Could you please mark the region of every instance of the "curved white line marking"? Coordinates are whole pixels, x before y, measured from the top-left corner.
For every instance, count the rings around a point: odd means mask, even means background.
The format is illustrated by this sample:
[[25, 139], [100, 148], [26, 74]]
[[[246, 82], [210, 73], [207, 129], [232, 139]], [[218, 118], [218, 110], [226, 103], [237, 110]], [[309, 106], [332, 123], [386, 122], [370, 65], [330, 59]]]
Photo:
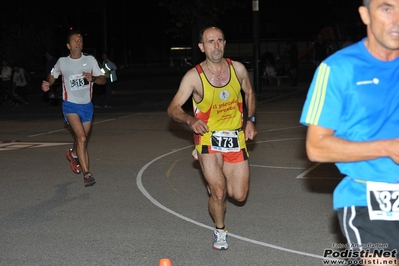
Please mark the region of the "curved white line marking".
[[260, 133], [270, 132], [281, 131], [287, 130], [300, 128], [304, 128], [306, 126], [294, 126], [296, 127], [291, 127], [281, 128], [271, 129], [263, 131], [258, 131], [258, 135]]
[[[191, 219], [176, 212], [166, 207], [160, 203], [156, 200], [147, 192], [142, 183], [142, 176], [144, 172], [151, 164], [160, 159], [169, 155], [180, 151], [186, 149], [194, 147], [191, 145], [173, 151], [160, 156], [152, 160], [142, 167], [139, 172], [137, 176], [136, 183], [139, 189], [145, 197], [146, 197], [156, 206], [172, 214], [181, 219], [199, 226], [213, 231], [213, 227], [203, 224]], [[326, 260], [329, 260], [329, 258], [305, 252], [294, 250], [267, 243], [248, 238], [233, 234], [229, 231], [229, 237], [231, 237], [245, 241], [251, 243], [287, 252], [305, 256]], [[292, 140], [290, 139], [281, 139], [284, 140]], [[272, 141], [277, 141], [276, 139]], [[265, 140], [261, 142], [266, 142]]]
[[300, 138], [292, 138], [276, 139], [268, 140], [260, 141], [256, 141], [247, 143], [247, 145], [252, 145], [258, 143], [273, 142], [285, 141], [298, 140], [302, 140], [306, 138], [302, 137]]

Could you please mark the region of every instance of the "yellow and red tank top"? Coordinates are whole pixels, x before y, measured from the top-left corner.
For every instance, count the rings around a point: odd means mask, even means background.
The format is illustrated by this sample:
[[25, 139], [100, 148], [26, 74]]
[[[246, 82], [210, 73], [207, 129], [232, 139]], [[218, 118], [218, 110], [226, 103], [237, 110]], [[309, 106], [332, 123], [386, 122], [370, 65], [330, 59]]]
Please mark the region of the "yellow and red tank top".
[[199, 119], [203, 120], [207, 125], [209, 130], [205, 135], [194, 134], [194, 139], [197, 150], [201, 153], [202, 149], [197, 146], [209, 146], [211, 142], [211, 135], [214, 131], [237, 130], [239, 131], [239, 142], [241, 148], [245, 148], [245, 138], [242, 130], [243, 122], [243, 100], [241, 92], [241, 85], [235, 72], [235, 70], [230, 59], [226, 58], [229, 68], [230, 78], [226, 85], [218, 87], [212, 85], [208, 80], [202, 68], [199, 64], [196, 67], [202, 83], [203, 91], [203, 96], [201, 101], [197, 102], [192, 98], [194, 116]]

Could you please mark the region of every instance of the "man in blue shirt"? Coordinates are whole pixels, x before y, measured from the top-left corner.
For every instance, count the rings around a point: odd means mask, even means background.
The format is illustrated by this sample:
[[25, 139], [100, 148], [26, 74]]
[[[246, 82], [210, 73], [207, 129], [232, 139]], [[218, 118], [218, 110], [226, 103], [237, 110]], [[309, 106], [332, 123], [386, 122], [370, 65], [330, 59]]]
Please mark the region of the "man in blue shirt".
[[[362, 265], [398, 265], [399, 237], [399, 0], [363, 0], [363, 6], [359, 7], [360, 16], [367, 27], [367, 37], [355, 44], [337, 52], [323, 61], [315, 72], [299, 122], [308, 126], [306, 146], [308, 156], [311, 161], [326, 162], [335, 162], [340, 172], [346, 176], [335, 189], [333, 197], [333, 204], [339, 218], [341, 229], [347, 240], [350, 248], [358, 252]], [[388, 251], [382, 256], [379, 250]], [[368, 250], [373, 253], [363, 253]]]

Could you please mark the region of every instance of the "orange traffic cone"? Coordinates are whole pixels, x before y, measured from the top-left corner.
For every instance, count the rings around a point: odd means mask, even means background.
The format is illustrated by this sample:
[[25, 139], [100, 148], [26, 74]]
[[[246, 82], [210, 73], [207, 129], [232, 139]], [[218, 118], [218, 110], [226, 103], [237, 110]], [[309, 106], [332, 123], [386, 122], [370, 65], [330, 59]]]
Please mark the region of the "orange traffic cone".
[[157, 266], [172, 266], [172, 264], [171, 260], [167, 258], [164, 258], [159, 261], [159, 265]]

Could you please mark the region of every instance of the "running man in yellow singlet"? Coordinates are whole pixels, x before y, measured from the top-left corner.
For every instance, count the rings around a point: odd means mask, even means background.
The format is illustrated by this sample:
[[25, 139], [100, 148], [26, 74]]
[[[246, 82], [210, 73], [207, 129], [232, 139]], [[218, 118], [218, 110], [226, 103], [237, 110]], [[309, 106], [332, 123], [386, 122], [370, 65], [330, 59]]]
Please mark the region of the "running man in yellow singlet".
[[[182, 79], [178, 90], [167, 110], [170, 117], [178, 122], [188, 124], [194, 133], [195, 148], [194, 153], [198, 158], [205, 178], [208, 184], [209, 198], [208, 208], [215, 224], [213, 248], [219, 250], [224, 250], [228, 249], [227, 232], [225, 225], [226, 195], [241, 203], [246, 199], [249, 186], [249, 172], [248, 153], [246, 145], [246, 141], [255, 137], [257, 133], [255, 126], [255, 114], [256, 98], [245, 66], [239, 62], [224, 58], [224, 49], [226, 41], [222, 30], [216, 27], [210, 27], [202, 30], [199, 37], [199, 47], [206, 57], [204, 61], [188, 71]], [[194, 116], [185, 112], [182, 107], [191, 96], [193, 102]], [[248, 118], [244, 119], [244, 106], [246, 107]], [[240, 93], [244, 91], [244, 98]]]

